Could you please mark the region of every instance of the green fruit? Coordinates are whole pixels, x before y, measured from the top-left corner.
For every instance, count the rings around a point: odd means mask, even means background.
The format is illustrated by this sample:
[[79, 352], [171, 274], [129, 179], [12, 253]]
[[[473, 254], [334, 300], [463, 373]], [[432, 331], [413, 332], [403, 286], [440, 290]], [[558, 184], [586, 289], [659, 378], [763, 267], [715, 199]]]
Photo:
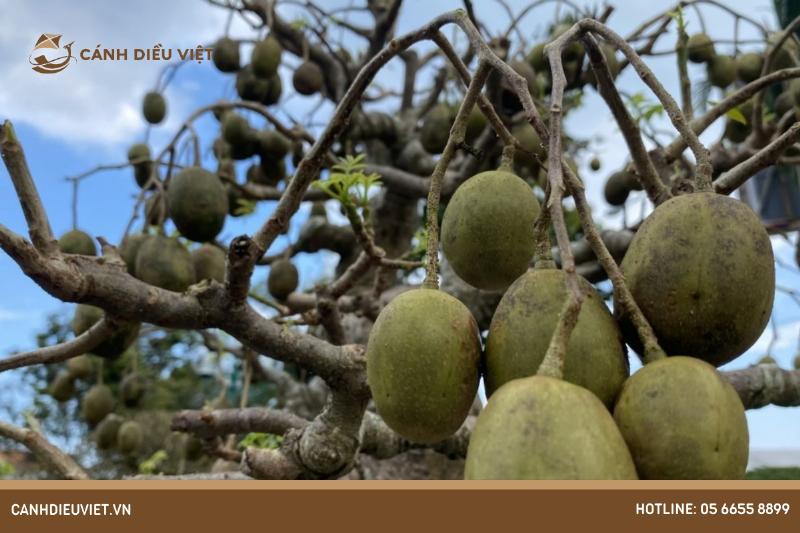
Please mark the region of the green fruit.
[[774, 108], [776, 116], [780, 118], [789, 111], [794, 109], [794, 100], [795, 96], [791, 90], [786, 90], [778, 95], [774, 102]]
[[299, 278], [298, 271], [292, 262], [287, 259], [278, 259], [270, 264], [270, 271], [268, 277], [268, 290], [271, 295], [279, 300], [284, 300], [293, 292], [297, 289]]
[[373, 326], [367, 345], [367, 367], [368, 381], [379, 414], [392, 429], [408, 440], [420, 443], [432, 443], [440, 441], [453, 434], [465, 420], [477, 392], [479, 376], [480, 341], [476, 322], [465, 305], [448, 294], [437, 290], [422, 288], [404, 292], [392, 300], [381, 312]]
[[737, 144], [745, 141], [752, 131], [751, 126], [729, 118], [726, 121], [724, 133], [724, 137], [730, 141]]
[[600, 159], [596, 157], [595, 157], [590, 160], [590, 164], [589, 165], [592, 171], [599, 171], [601, 168], [602, 164]]
[[135, 271], [136, 277], [148, 284], [177, 292], [182, 292], [195, 282], [195, 274], [191, 255], [177, 239], [160, 236], [150, 236], [141, 246], [136, 260]]
[[548, 68], [548, 63], [545, 55], [544, 54], [544, 48], [547, 43], [537, 43], [531, 50], [526, 58], [527, 61], [530, 65], [537, 73], [546, 71]]
[[280, 64], [282, 52], [282, 48], [276, 37], [270, 36], [259, 42], [254, 46], [251, 57], [251, 63], [254, 74], [261, 78], [268, 78], [275, 75]]
[[117, 438], [117, 449], [124, 454], [136, 454], [143, 444], [144, 438], [143, 429], [139, 423], [131, 420], [125, 422], [119, 427]]
[[55, 377], [50, 385], [50, 393], [53, 398], [62, 403], [68, 401], [73, 395], [75, 391], [75, 379], [68, 371], [62, 370]]
[[145, 120], [151, 124], [157, 124], [163, 121], [166, 115], [167, 111], [166, 101], [162, 95], [157, 92], [149, 92], [144, 96], [142, 109]]
[[62, 253], [95, 256], [97, 255], [97, 249], [94, 241], [91, 236], [80, 230], [74, 229], [67, 232], [60, 237], [58, 241], [58, 248]]
[[280, 99], [282, 92], [282, 81], [280, 76], [277, 73], [267, 79], [268, 84], [267, 86], [267, 90], [261, 101], [263, 104], [269, 106], [277, 103]]
[[227, 192], [221, 180], [217, 175], [199, 167], [191, 167], [183, 170], [173, 177], [168, 186], [167, 197], [168, 210], [171, 218], [182, 235], [191, 240], [198, 242], [205, 242], [214, 239], [223, 228], [228, 211], [228, 201]]
[[496, 391], [478, 418], [469, 443], [465, 468], [465, 479], [637, 479], [636, 471], [629, 451], [609, 412], [594, 394], [579, 386], [552, 377], [534, 376], [511, 381]]
[[604, 190], [604, 195], [606, 200], [610, 205], [617, 206], [623, 205], [627, 199], [631, 190], [633, 190], [632, 183], [638, 183], [635, 177], [626, 171], [619, 171], [614, 173], [607, 179]]
[[726, 55], [715, 55], [707, 64], [707, 74], [709, 82], [714, 86], [724, 89], [734, 82], [736, 78], [736, 65], [733, 57]]
[[139, 187], [144, 187], [147, 183], [151, 176], [153, 167], [153, 163], [150, 159], [151, 155], [149, 147], [143, 143], [137, 143], [130, 147], [127, 156], [129, 161], [133, 167], [135, 180]]
[[66, 365], [67, 370], [72, 377], [78, 379], [86, 379], [92, 377], [94, 374], [94, 366], [92, 360], [88, 355], [81, 355], [67, 360]]
[[[632, 295], [652, 327], [663, 349], [669, 354], [690, 354], [717, 366], [727, 363], [742, 354], [758, 339], [770, 318], [775, 288], [775, 275], [772, 249], [769, 237], [757, 215], [741, 201], [723, 195], [703, 192], [677, 196], [663, 203], [643, 222], [630, 245], [621, 266]], [[626, 318], [622, 325], [626, 339], [635, 349], [638, 345], [638, 338]]]
[[534, 253], [534, 238], [532, 229], [539, 212], [539, 205], [530, 187], [520, 178], [506, 170], [484, 172], [472, 177], [458, 187], [447, 206], [442, 222], [441, 239], [443, 251], [457, 275], [473, 286], [487, 290], [503, 290], [526, 271]]
[[218, 40], [214, 46], [212, 58], [215, 66], [222, 72], [228, 73], [235, 72], [240, 69], [240, 56], [239, 43], [231, 38], [223, 37]]
[[139, 234], [129, 235], [125, 236], [119, 248], [120, 254], [125, 263], [130, 274], [134, 274], [135, 270], [136, 257], [142, 244], [149, 236], [141, 233]]
[[258, 77], [254, 74], [251, 64], [237, 71], [235, 84], [237, 93], [241, 99], [257, 102], [262, 102], [268, 97], [270, 89], [270, 83], [267, 79]]
[[687, 48], [688, 60], [697, 63], [705, 63], [711, 61], [715, 54], [714, 44], [710, 37], [704, 33], [699, 33], [691, 35], [688, 39]]
[[226, 255], [224, 251], [217, 246], [210, 244], [204, 244], [192, 252], [192, 258], [197, 280], [212, 279], [221, 283], [224, 282], [225, 276]]
[[[525, 273], [512, 284], [501, 299], [492, 319], [485, 351], [485, 380], [487, 395], [492, 395], [499, 387], [514, 379], [535, 375], [545, 356], [567, 295], [564, 271], [554, 269], [537, 269]], [[585, 296], [577, 323], [571, 335], [564, 364], [564, 379], [593, 392], [610, 409], [623, 383], [628, 376], [628, 364], [625, 348], [617, 325], [602, 299], [586, 280], [578, 278]]]
[[270, 129], [265, 129], [257, 132], [256, 137], [259, 147], [259, 154], [263, 157], [268, 157], [276, 159], [284, 158], [290, 151], [292, 147], [291, 142], [286, 136], [276, 130]]
[[762, 69], [764, 60], [762, 55], [758, 53], [745, 53], [736, 57], [736, 67], [737, 77], [743, 82], [748, 83], [757, 79], [761, 76]]
[[[129, 324], [119, 326], [116, 332], [91, 350], [92, 354], [109, 359], [116, 359], [129, 348], [138, 337], [140, 324]], [[74, 335], [78, 336], [82, 334], [103, 318], [104, 314], [103, 310], [94, 306], [83, 304], [79, 304], [76, 308], [71, 325]]]
[[205, 452], [203, 442], [198, 438], [192, 435], [186, 435], [186, 438], [184, 442], [183, 449], [185, 458], [190, 461], [195, 461], [201, 458]]
[[246, 173], [246, 180], [249, 182], [271, 187], [275, 187], [285, 175], [285, 164], [283, 160], [272, 161], [262, 160], [262, 163], [253, 163], [248, 169]]
[[[782, 45], [780, 49], [775, 53], [770, 70], [772, 72], [783, 69], [796, 67], [797, 63], [795, 59], [800, 51], [794, 39], [789, 37]], [[774, 33], [769, 35], [767, 41], [770, 47], [774, 47], [780, 39], [780, 33]]]
[[465, 141], [468, 143], [472, 143], [478, 138], [485, 128], [487, 123], [487, 120], [483, 114], [477, 106], [474, 106], [467, 119], [465, 135]]
[[516, 167], [523, 169], [539, 170], [539, 160], [546, 161], [547, 156], [547, 152], [533, 126], [526, 122], [523, 122], [513, 127], [511, 131], [512, 135], [518, 140], [525, 151], [517, 150], [514, 156], [514, 163]]
[[108, 450], [114, 448], [117, 444], [118, 434], [119, 430], [123, 423], [123, 419], [118, 415], [111, 413], [102, 420], [98, 425], [95, 431], [95, 438], [98, 448], [102, 450]]
[[771, 356], [769, 355], [765, 355], [759, 360], [757, 364], [760, 365], [777, 365], [777, 361]]
[[120, 384], [120, 396], [126, 407], [134, 407], [139, 404], [145, 392], [146, 384], [144, 378], [139, 374], [134, 372], [124, 377]]
[[102, 385], [95, 385], [89, 389], [82, 399], [82, 416], [90, 425], [94, 425], [98, 423], [110, 413], [113, 411], [115, 403], [113, 395], [109, 387]]
[[452, 108], [445, 104], [441, 103], [432, 108], [427, 114], [424, 119], [420, 131], [420, 140], [425, 150], [432, 154], [438, 154], [443, 151], [447, 143], [454, 117], [452, 113]]
[[317, 64], [310, 61], [306, 61], [298, 66], [293, 75], [293, 85], [296, 91], [303, 95], [311, 95], [320, 91], [324, 84], [324, 79], [323, 72]]
[[229, 112], [223, 117], [222, 126], [222, 135], [224, 140], [229, 144], [231, 149], [238, 146], [243, 146], [256, 143], [256, 131], [251, 127], [246, 118], [239, 114], [234, 112]]
[[646, 365], [628, 380], [622, 390], [614, 412], [614, 417], [634, 459], [638, 473], [644, 479], [743, 479], [748, 461], [748, 431], [744, 408], [734, 388], [709, 364], [691, 357], [676, 356], [656, 361]]
[[[566, 62], [575, 61], [580, 59], [584, 52], [583, 45], [577, 41], [573, 41], [562, 51], [562, 60]], [[571, 23], [561, 23], [554, 27], [551, 32], [551, 42], [570, 29], [572, 25]]]
[[[228, 142], [221, 137], [215, 139], [212, 145], [212, 149], [214, 156], [220, 164], [226, 162], [231, 161], [232, 157], [231, 152], [231, 148]], [[223, 116], [220, 122], [224, 121], [225, 116]]]

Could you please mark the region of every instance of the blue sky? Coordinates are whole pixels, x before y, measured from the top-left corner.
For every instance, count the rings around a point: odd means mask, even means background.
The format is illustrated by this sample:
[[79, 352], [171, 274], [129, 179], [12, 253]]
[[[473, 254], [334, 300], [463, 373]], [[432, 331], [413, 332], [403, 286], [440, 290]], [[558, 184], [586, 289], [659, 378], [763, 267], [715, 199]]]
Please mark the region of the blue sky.
[[[71, 189], [65, 179], [99, 164], [124, 162], [128, 145], [146, 138], [146, 126], [138, 111], [142, 94], [154, 86], [163, 65], [156, 63], [79, 62], [58, 75], [44, 76], [31, 72], [27, 62], [32, 45], [41, 32], [60, 33], [80, 47], [146, 48], [161, 43], [167, 49], [210, 44], [222, 33], [226, 23], [226, 13], [199, 0], [112, 2], [99, 0], [18, 2], [0, 0], [0, 66], [5, 82], [0, 85], [0, 119], [11, 118], [24, 145], [31, 167], [56, 235], [71, 228]], [[30, 349], [34, 344], [34, 333], [43, 326], [45, 315], [57, 310], [68, 311], [71, 307], [50, 297], [29, 280], [6, 255], [0, 253], [0, 356], [14, 349]], [[603, 159], [603, 171], [591, 174], [580, 161], [595, 215], [607, 227], [620, 227], [621, 214], [610, 212], [601, 197], [605, 170], [617, 168], [625, 161], [626, 150], [606, 108], [594, 92], [588, 90], [585, 107], [570, 116], [566, 125], [572, 135], [593, 139], [594, 151]], [[129, 169], [96, 174], [80, 188], [78, 227], [113, 241], [118, 240], [130, 215], [133, 198], [138, 191]], [[149, 132], [151, 145], [160, 149], [193, 108], [233, 95], [232, 77], [217, 72], [210, 63], [183, 65], [166, 91], [170, 111], [166, 122]], [[753, 448], [800, 448], [800, 410], [770, 407], [748, 413]], [[800, 310], [787, 296], [777, 294], [774, 318], [779, 335], [772, 354], [787, 367], [797, 350]], [[674, 2], [641, 2], [620, 1], [609, 23], [621, 35]], [[399, 33], [415, 28], [441, 12], [461, 6], [459, 1], [422, 2], [409, 0], [398, 22]], [[284, 98], [277, 111], [305, 122], [320, 123], [330, 114], [331, 106], [312, 97]], [[24, 220], [4, 167], [0, 169], [0, 222], [24, 234]], [[228, 220], [222, 236], [227, 238], [257, 229], [275, 205], [266, 201], [252, 216]], [[306, 287], [332, 269], [335, 259], [326, 253], [321, 259], [300, 258], [301, 282]], [[505, 28], [508, 19], [496, 1], [480, 0], [474, 3], [479, 17], [492, 31]], [[554, 8], [549, 4], [537, 9], [519, 26], [524, 36], [540, 35], [554, 19]], [[753, 17], [774, 24], [770, 0], [738, 0], [725, 3]], [[712, 8], [703, 11], [712, 37], [730, 38], [734, 29], [730, 17]], [[647, 61], [671, 93], [678, 94], [673, 55]], [[770, 328], [749, 352], [728, 366], [733, 369], [748, 366], [764, 355], [772, 333]], [[384, 86], [396, 85], [402, 71], [396, 60], [377, 79]], [[800, 276], [796, 270], [778, 267], [778, 285], [798, 287]], [[632, 72], [627, 71], [619, 79], [620, 87], [631, 94], [645, 89]], [[197, 123], [205, 151], [215, 136], [213, 118]], [[775, 239], [776, 255], [793, 265], [793, 246]], [[238, 19], [230, 30], [233, 36], [253, 38], [253, 32]], [[11, 391], [17, 376], [14, 372], [0, 373], [0, 390]], [[306, 207], [294, 218], [290, 240], [306, 216]], [[717, 124], [702, 139], [712, 142], [720, 133]], [[291, 70], [283, 68], [284, 87], [291, 86]], [[657, 49], [671, 48], [675, 35], [667, 37]], [[699, 80], [703, 68], [692, 64], [691, 75]], [[698, 23], [689, 12], [689, 32], [697, 30]], [[285, 247], [288, 238], [280, 238], [274, 249]], [[638, 199], [633, 199], [631, 214], [638, 213]], [[741, 35], [745, 39], [753, 33], [743, 25]], [[528, 2], [508, 2], [517, 10]], [[285, 57], [290, 66], [298, 63], [295, 57]], [[260, 272], [255, 279], [261, 283], [266, 275]]]

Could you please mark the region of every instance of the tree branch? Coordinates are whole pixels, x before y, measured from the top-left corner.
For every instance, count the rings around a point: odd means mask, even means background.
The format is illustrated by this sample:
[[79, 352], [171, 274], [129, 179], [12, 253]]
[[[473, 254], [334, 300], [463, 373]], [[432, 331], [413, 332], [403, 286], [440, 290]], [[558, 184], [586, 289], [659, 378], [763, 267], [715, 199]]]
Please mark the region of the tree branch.
[[15, 355], [4, 360], [0, 361], [0, 372], [31, 365], [60, 363], [69, 359], [89, 352], [113, 334], [116, 328], [104, 317], [80, 335], [69, 341], [59, 344]]
[[77, 462], [52, 444], [40, 433], [31, 429], [18, 427], [0, 421], [0, 436], [13, 440], [27, 447], [43, 464], [48, 471], [63, 479], [76, 480], [84, 480], [91, 479]]

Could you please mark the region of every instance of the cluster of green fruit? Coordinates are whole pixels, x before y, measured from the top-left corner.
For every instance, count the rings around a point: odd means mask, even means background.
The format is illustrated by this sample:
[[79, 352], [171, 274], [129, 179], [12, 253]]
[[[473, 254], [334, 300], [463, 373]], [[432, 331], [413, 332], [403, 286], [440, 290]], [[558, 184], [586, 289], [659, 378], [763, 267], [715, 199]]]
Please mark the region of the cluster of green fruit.
[[[102, 384], [96, 384], [87, 389], [80, 401], [82, 418], [95, 429], [97, 445], [101, 449], [115, 448], [123, 454], [135, 454], [140, 448], [145, 435], [139, 423], [133, 420], [127, 420], [114, 412], [118, 402], [109, 386]], [[59, 402], [66, 402], [76, 394], [76, 380], [90, 381], [98, 371], [95, 356], [108, 357], [96, 349], [94, 354], [86, 354], [68, 360], [64, 368], [58, 372], [50, 385], [50, 394]], [[137, 372], [131, 372], [124, 377], [119, 385], [119, 400], [128, 409], [136, 408], [145, 394], [145, 381]], [[85, 314], [85, 310], [73, 322], [73, 328], [77, 331]], [[103, 353], [108, 354], [109, 346], [104, 346]], [[85, 309], [89, 306], [79, 306]]]
[[[566, 21], [555, 25], [551, 29], [547, 40], [533, 46], [526, 58], [527, 63], [536, 73], [534, 77], [532, 72], [526, 76], [524, 67], [514, 68], [528, 80], [530, 86], [535, 87], [530, 91], [533, 96], [548, 94], [552, 87], [551, 71], [549, 61], [544, 52], [545, 46], [563, 34], [573, 25]], [[585, 48], [579, 41], [573, 41], [562, 51], [562, 64], [567, 82], [567, 89], [578, 87], [588, 83], [594, 85], [596, 81], [591, 68], [587, 65]], [[603, 42], [600, 47], [609, 69], [612, 78], [616, 77], [621, 69], [621, 65], [616, 56], [614, 47]]]
[[[728, 87], [738, 79], [744, 83], [748, 83], [760, 77], [763, 69], [764, 59], [762, 54], [751, 52], [740, 54], [736, 57], [717, 53], [712, 39], [706, 33], [696, 33], [689, 37], [686, 46], [687, 59], [694, 63], [702, 63], [706, 65], [708, 82], [713, 86], [723, 89]], [[774, 70], [793, 66], [794, 62], [788, 47], [784, 46], [777, 56], [772, 66]]]
[[445, 293], [425, 287], [404, 292], [387, 305], [376, 320], [367, 347], [368, 380], [378, 412], [395, 432], [414, 442], [433, 443], [451, 436], [466, 419], [482, 373], [489, 398], [472, 434], [466, 462], [466, 478], [592, 479], [743, 478], [748, 457], [748, 432], [743, 405], [734, 390], [714, 368], [742, 354], [761, 334], [769, 317], [774, 291], [774, 270], [770, 241], [758, 217], [740, 201], [712, 193], [696, 193], [676, 197], [658, 207], [639, 229], [621, 265], [631, 292], [669, 357], [652, 361], [630, 377], [625, 342], [638, 348], [638, 336], [617, 304], [614, 317], [589, 282], [579, 280], [585, 299], [567, 347], [562, 379], [538, 375], [567, 295], [566, 274], [543, 261], [528, 271], [534, 252], [533, 224], [540, 208], [530, 186], [506, 168], [473, 176], [457, 189], [445, 211], [441, 231], [442, 250], [456, 273], [469, 284], [484, 290], [506, 290], [492, 320], [483, 351], [476, 322], [465, 305]]
[[[241, 66], [240, 42], [227, 37], [219, 38], [214, 47], [213, 62], [220, 71], [226, 73], [236, 73], [236, 91], [242, 99], [260, 102], [265, 105], [273, 105], [279, 101], [282, 91], [282, 83], [278, 71], [281, 61], [283, 50], [278, 40], [273, 36], [269, 36], [255, 44], [252, 50], [249, 64]], [[312, 61], [306, 60], [296, 68], [293, 77], [293, 85], [298, 94], [311, 95], [320, 92], [324, 86], [324, 77], [322, 69]]]

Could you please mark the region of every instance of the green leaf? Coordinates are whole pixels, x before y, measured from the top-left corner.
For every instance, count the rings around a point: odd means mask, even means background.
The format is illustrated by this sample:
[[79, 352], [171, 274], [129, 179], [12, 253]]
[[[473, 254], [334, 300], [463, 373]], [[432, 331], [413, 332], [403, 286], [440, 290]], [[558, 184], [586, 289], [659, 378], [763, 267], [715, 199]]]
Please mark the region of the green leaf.
[[139, 465], [139, 474], [152, 475], [158, 473], [160, 465], [169, 457], [165, 450], [158, 450], [146, 460], [142, 461]]
[[241, 450], [250, 447], [265, 449], [277, 449], [283, 441], [283, 436], [266, 433], [258, 433], [254, 432], [248, 434], [239, 442], [238, 446]]
[[730, 119], [740, 123], [744, 125], [748, 125], [748, 120], [742, 112], [738, 107], [735, 107], [726, 112], [726, 116]]

